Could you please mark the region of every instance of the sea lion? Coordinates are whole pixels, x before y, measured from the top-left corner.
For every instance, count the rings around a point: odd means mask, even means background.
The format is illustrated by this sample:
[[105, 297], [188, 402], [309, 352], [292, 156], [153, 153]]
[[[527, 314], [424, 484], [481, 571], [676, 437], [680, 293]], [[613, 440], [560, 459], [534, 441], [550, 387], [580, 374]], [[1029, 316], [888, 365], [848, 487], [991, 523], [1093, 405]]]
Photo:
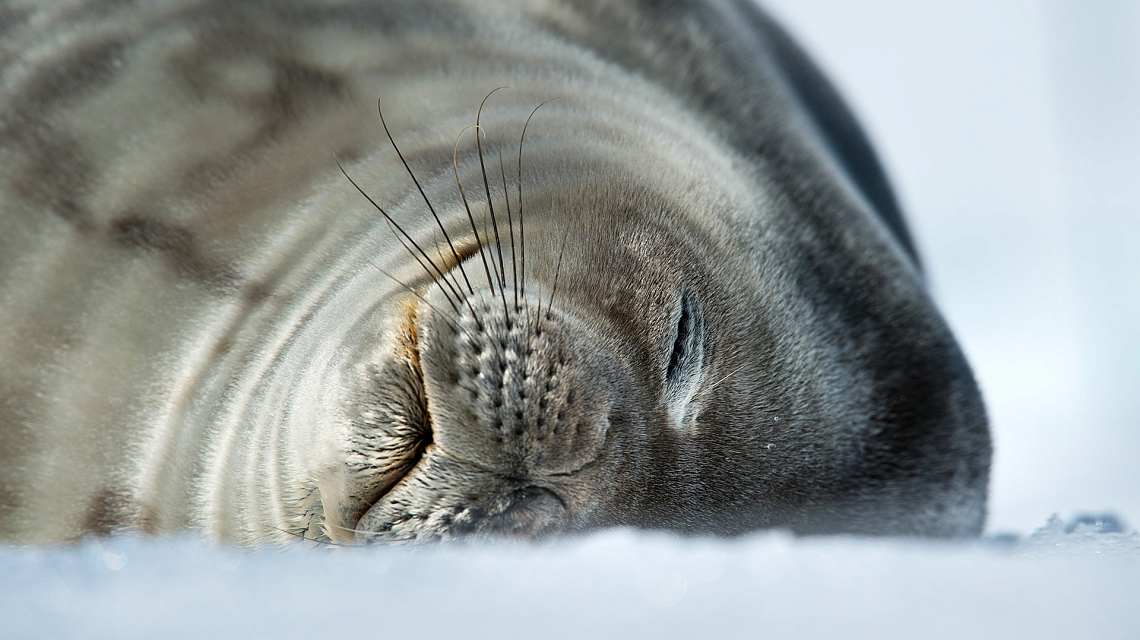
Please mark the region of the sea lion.
[[911, 240], [879, 164], [848, 110], [787, 35], [748, 0], [389, 0], [8, 4], [2, 12], [0, 118], [0, 538], [17, 542], [71, 541], [87, 533], [192, 531], [235, 543], [425, 541], [470, 536], [541, 536], [617, 525], [730, 535], [773, 526], [804, 532], [975, 536], [983, 527], [990, 445], [983, 405], [967, 364], [927, 293]]

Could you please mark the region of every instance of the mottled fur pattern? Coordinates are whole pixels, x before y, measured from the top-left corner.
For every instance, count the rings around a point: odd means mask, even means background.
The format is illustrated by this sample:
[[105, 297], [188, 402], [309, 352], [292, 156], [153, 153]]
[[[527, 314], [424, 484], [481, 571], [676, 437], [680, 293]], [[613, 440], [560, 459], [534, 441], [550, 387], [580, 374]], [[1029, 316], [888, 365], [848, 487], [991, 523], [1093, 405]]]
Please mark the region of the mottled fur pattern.
[[[0, 539], [18, 542], [72, 541], [86, 533], [193, 531], [246, 545], [305, 537], [331, 541], [430, 540], [466, 535], [537, 535], [623, 525], [725, 535], [774, 526], [800, 531], [973, 536], [982, 528], [990, 453], [984, 409], [968, 366], [928, 296], [901, 214], [870, 147], [841, 101], [785, 34], [747, 0], [370, 0], [47, 2], [0, 3]], [[376, 97], [393, 134], [422, 194], [380, 124]], [[511, 86], [486, 98], [479, 128], [457, 141], [489, 91]], [[337, 160], [388, 217], [378, 213], [337, 168]], [[421, 264], [410, 239], [440, 271]]]

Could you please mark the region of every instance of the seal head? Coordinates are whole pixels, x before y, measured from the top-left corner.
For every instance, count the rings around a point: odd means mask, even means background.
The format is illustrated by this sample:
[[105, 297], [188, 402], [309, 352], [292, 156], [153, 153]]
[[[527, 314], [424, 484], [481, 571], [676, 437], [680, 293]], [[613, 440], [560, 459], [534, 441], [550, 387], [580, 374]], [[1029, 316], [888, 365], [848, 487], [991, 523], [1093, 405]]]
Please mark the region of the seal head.
[[[433, 283], [412, 319], [418, 390], [416, 457], [397, 480], [347, 518], [357, 541], [421, 541], [472, 535], [536, 536], [619, 525], [724, 534], [776, 526], [803, 532], [910, 533], [965, 536], [980, 531], [985, 473], [968, 462], [984, 447], [984, 418], [969, 370], [910, 267], [891, 252], [869, 255], [858, 246], [798, 240], [790, 201], [744, 195], [710, 206], [708, 194], [639, 185], [617, 196], [626, 168], [591, 178], [599, 188], [551, 197], [549, 210], [532, 213], [536, 236], [566, 239], [528, 257], [532, 272], [524, 285], [511, 274], [509, 251], [502, 278], [465, 295], [454, 314], [441, 281]], [[763, 217], [770, 233], [745, 233], [753, 216]], [[479, 271], [479, 256], [465, 261], [467, 272]], [[496, 246], [479, 250], [495, 257]]]

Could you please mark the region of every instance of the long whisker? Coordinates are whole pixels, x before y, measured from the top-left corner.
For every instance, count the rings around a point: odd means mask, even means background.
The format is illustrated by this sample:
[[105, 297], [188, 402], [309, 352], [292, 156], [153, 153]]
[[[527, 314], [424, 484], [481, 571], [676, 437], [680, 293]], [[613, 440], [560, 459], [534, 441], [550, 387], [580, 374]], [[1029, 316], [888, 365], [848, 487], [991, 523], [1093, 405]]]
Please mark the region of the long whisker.
[[[355, 529], [329, 523], [322, 523], [327, 527], [334, 527], [343, 531], [354, 533], [354, 534], [368, 536], [364, 541], [378, 539], [381, 534], [380, 532]], [[390, 536], [384, 540], [388, 543], [401, 542], [410, 542], [415, 540], [415, 536], [406, 536], [398, 538]], [[362, 545], [355, 545], [358, 547]]]
[[355, 534], [378, 535], [379, 532], [368, 531], [356, 529], [335, 524], [326, 522], [325, 525], [339, 529], [343, 531], [350, 532]]
[[378, 271], [392, 280], [414, 295], [422, 302], [435, 311], [452, 325], [453, 329], [459, 332], [459, 321], [453, 316], [439, 309], [428, 301], [418, 292], [413, 288], [398, 279], [372, 261], [368, 261], [370, 265]]
[[[487, 244], [490, 244], [489, 239], [491, 235], [489, 232], [488, 223], [488, 207], [485, 205], [481, 213], [481, 223], [482, 237], [488, 241]], [[497, 266], [495, 262], [493, 252], [489, 252], [489, 256], [491, 261], [491, 270], [494, 275], [497, 275]]]
[[[496, 278], [496, 283], [499, 274], [498, 265], [495, 259], [495, 254], [491, 247], [491, 243], [490, 239], [492, 235], [489, 230], [488, 221], [488, 214], [489, 206], [485, 201], [481, 214], [481, 221], [482, 239], [485, 241], [484, 244], [488, 249], [488, 258], [490, 262], [490, 270], [492, 275]], [[477, 137], [481, 130], [477, 130]]]
[[479, 125], [470, 125], [462, 130], [456, 140], [453, 150], [453, 168], [457, 185], [466, 211], [468, 216], [472, 231], [475, 236], [480, 254], [491, 291], [493, 297], [495, 294], [494, 285], [483, 247], [465, 192], [458, 174], [457, 163], [457, 148], [463, 134], [468, 130], [472, 128], [479, 128]]
[[412, 179], [443, 234], [470, 292], [474, 292], [457, 252], [442, 222], [423, 189], [395, 142], [393, 137], [388, 128], [381, 108], [381, 102], [378, 98], [377, 103], [378, 111], [384, 130], [399, 158], [405, 167], [406, 171]]
[[[471, 309], [471, 304], [468, 296], [462, 294], [462, 286], [455, 275], [455, 270], [451, 268], [448, 272], [464, 303]], [[440, 264], [446, 265], [447, 262], [439, 247], [438, 236], [435, 230], [433, 230], [432, 237], [432, 241], [436, 254], [440, 261]], [[474, 313], [473, 308], [471, 313]]]
[[[500, 288], [505, 290], [505, 272], [502, 251], [502, 245], [498, 231], [497, 222], [490, 193], [481, 142], [484, 136], [477, 132], [477, 147], [488, 206], [490, 210], [499, 261]], [[481, 103], [477, 111], [476, 126], [480, 127], [479, 132], [483, 131], [481, 127], [481, 112], [487, 100], [496, 92], [503, 89], [509, 89], [509, 87], [497, 87], [487, 94]]]
[[[488, 207], [485, 205], [482, 211], [482, 229], [484, 238], [489, 238], [491, 235], [488, 230]], [[507, 303], [505, 293], [505, 289], [500, 285], [501, 299], [505, 317], [508, 313], [507, 308]], [[491, 268], [492, 272], [496, 272], [496, 266], [493, 252], [489, 252], [491, 260]]]
[[740, 371], [750, 363], [746, 362], [741, 365], [722, 377], [695, 397], [694, 400], [709, 393], [726, 380]]
[[[553, 303], [556, 295], [560, 272], [560, 268], [568, 235], [571, 225], [568, 224], [564, 232], [562, 239], [554, 277], [553, 281], [551, 294], [547, 309], [548, 315], [553, 307]], [[576, 217], [574, 225], [576, 226], [580, 221], [582, 213], [581, 208]], [[541, 298], [539, 301], [539, 313], [541, 318]]]
[[[438, 237], [433, 229], [433, 244], [441, 264], [446, 264], [446, 260], [443, 255], [438, 242]], [[448, 272], [451, 273], [453, 282], [459, 287], [461, 293], [462, 287], [458, 285], [458, 281], [454, 275], [454, 268]], [[470, 309], [470, 302], [468, 297], [464, 296], [464, 300]], [[474, 313], [473, 309], [471, 313]]]
[[[517, 313], [519, 308], [518, 301], [518, 277], [516, 255], [516, 244], [508, 190], [506, 182], [505, 169], [503, 157], [503, 140], [505, 136], [505, 129], [504, 134], [500, 137], [499, 144], [499, 160], [503, 189], [504, 199], [506, 204], [510, 237], [512, 264], [512, 280], [514, 299], [514, 307]], [[510, 123], [508, 120], [507, 126], [509, 129]]]
[[293, 536], [305, 541], [312, 542], [317, 544], [338, 547], [355, 547], [355, 545], [346, 545], [337, 543], [330, 541], [321, 540], [314, 538], [310, 538], [302, 534], [277, 527], [271, 527], [274, 529], [282, 533]]
[[543, 102], [534, 108], [525, 121], [520, 137], [518, 160], [517, 187], [518, 193], [517, 201], [519, 212], [518, 216], [520, 221], [520, 288], [523, 293], [524, 304], [528, 302], [525, 285], [525, 234], [523, 208], [522, 185], [522, 169], [523, 151], [526, 131], [532, 118], [539, 109], [550, 102], [560, 98], [556, 97]]
[[[395, 230], [391, 222], [386, 221], [391, 231], [396, 238], [407, 251], [411, 254], [413, 258], [416, 258], [418, 262], [419, 260], [412, 251], [402, 239], [397, 235]], [[457, 314], [460, 313], [458, 308], [455, 303], [450, 297], [446, 295], [446, 291], [443, 291], [444, 294], [449, 303]], [[373, 266], [380, 270], [380, 271], [386, 275], [390, 275], [386, 272], [373, 263]], [[406, 287], [404, 284], [397, 280], [395, 281]], [[430, 270], [428, 275], [431, 276]], [[394, 280], [396, 278], [391, 278]]]
[[[450, 284], [443, 276], [443, 272], [405, 231], [349, 176], [338, 159], [334, 154], [334, 160], [341, 172], [349, 181], [383, 216], [388, 223], [395, 227], [419, 252], [428, 263], [432, 265], [442, 282], [450, 288]], [[404, 245], [409, 252], [425, 270], [434, 281], [437, 277], [431, 271], [408, 247]], [[462, 297], [452, 289], [457, 299]]]

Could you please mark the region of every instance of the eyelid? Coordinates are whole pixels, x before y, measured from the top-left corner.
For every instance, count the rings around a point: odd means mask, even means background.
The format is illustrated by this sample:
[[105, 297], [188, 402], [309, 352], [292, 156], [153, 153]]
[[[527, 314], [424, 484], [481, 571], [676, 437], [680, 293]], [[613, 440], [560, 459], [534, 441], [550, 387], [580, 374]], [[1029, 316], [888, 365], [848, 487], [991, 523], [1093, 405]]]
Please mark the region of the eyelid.
[[674, 326], [674, 337], [668, 363], [666, 369], [666, 381], [665, 398], [674, 427], [683, 428], [687, 421], [688, 405], [696, 394], [703, 380], [704, 366], [708, 341], [707, 330], [707, 323], [703, 310], [695, 297], [683, 290], [680, 295], [680, 311]]
[[693, 313], [692, 304], [687, 304], [686, 295], [682, 294], [679, 319], [674, 324], [674, 339], [666, 371], [666, 379], [671, 382], [679, 373], [677, 369], [683, 364], [682, 359], [687, 355], [686, 351], [690, 348], [689, 343], [693, 337]]

